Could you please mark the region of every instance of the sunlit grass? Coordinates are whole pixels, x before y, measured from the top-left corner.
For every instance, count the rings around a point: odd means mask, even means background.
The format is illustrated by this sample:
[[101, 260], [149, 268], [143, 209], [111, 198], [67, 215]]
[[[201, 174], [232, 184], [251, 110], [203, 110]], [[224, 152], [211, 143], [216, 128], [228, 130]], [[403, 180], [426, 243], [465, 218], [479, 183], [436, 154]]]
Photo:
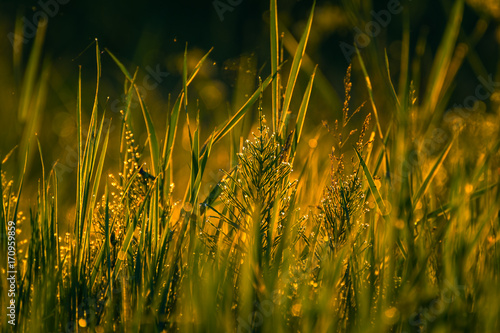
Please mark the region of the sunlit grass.
[[[318, 69], [307, 70], [307, 84], [298, 85], [302, 67], [314, 15], [314, 5], [288, 62], [282, 60], [276, 1], [270, 0], [270, 73], [256, 80], [254, 90], [214, 129], [203, 128], [198, 107], [187, 98], [211, 51], [190, 64], [187, 46], [183, 59], [181, 91], [169, 107], [166, 124], [157, 124], [137, 85], [138, 71], [133, 73], [109, 50], [103, 51], [95, 41], [97, 72], [93, 106], [88, 120], [84, 117], [81, 70], [76, 95], [76, 187], [74, 212], [59, 212], [61, 196], [58, 163], [49, 169], [43, 147], [34, 135], [46, 93], [46, 66], [37, 77], [43, 31], [35, 42], [24, 80], [19, 109], [20, 121], [28, 119], [19, 147], [2, 157], [2, 167], [11, 163], [14, 152], [24, 163], [12, 176], [1, 170], [1, 236], [6, 236], [7, 221], [15, 221], [27, 239], [18, 239], [17, 268], [16, 329], [21, 332], [158, 332], [167, 331], [196, 332], [499, 332], [500, 294], [499, 155], [500, 137], [498, 112], [478, 112], [473, 116], [454, 118], [452, 123], [442, 120], [455, 72], [457, 39], [464, 3], [457, 0], [433, 63], [426, 90], [420, 92], [413, 86], [420, 73], [411, 71], [420, 65], [402, 64], [399, 85], [393, 84], [387, 53], [383, 62], [385, 85], [373, 88], [374, 64], [365, 58], [377, 50], [359, 50], [344, 79], [345, 101], [334, 124], [326, 122], [309, 132], [304, 125], [312, 113], [323, 112], [310, 103]], [[125, 108], [109, 122], [106, 108], [100, 103], [101, 57], [108, 56], [124, 76]], [[40, 163], [43, 171], [36, 194], [23, 191], [27, 163]], [[369, 99], [365, 105], [351, 107], [353, 70], [363, 77], [354, 84], [363, 85]], [[210, 170], [211, 162], [222, 155], [229, 162], [224, 170]], [[106, 170], [111, 151], [118, 155], [116, 165]], [[189, 158], [181, 159], [179, 141], [188, 147]], [[255, 120], [248, 137], [241, 122]], [[207, 174], [217, 180], [206, 192]], [[1, 253], [6, 253], [6, 237], [0, 238]], [[26, 201], [30, 211], [19, 211], [20, 201]], [[1, 316], [2, 329], [8, 331], [7, 317]], [[144, 130], [144, 140], [138, 139], [138, 123]], [[182, 168], [183, 180], [179, 180], [173, 168]], [[61, 221], [61, 216], [72, 216], [72, 221]], [[407, 38], [401, 52], [409, 49]], [[2, 279], [2, 296], [7, 282]]]

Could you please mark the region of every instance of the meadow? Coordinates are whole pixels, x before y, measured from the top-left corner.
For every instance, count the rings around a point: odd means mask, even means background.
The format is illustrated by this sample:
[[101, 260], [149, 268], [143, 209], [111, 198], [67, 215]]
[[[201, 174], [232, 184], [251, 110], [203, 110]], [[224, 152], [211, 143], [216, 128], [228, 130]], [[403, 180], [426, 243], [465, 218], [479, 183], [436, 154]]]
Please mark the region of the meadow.
[[[464, 0], [448, 1], [446, 24], [436, 50], [426, 49], [426, 36], [411, 32], [408, 7], [390, 0], [383, 15], [363, 22], [354, 2], [344, 1], [346, 15], [358, 23], [354, 43], [341, 45], [340, 50], [350, 61], [340, 77], [327, 77], [308, 55], [308, 45], [314, 33], [314, 20], [320, 14], [312, 1], [299, 34], [285, 30], [276, 0], [271, 0], [266, 16], [270, 36], [261, 43], [269, 47], [268, 58], [260, 63], [250, 56], [241, 58], [233, 97], [218, 94], [207, 73], [215, 64], [210, 51], [192, 51], [187, 44], [183, 55], [173, 61], [179, 70], [179, 91], [168, 95], [167, 101], [160, 100], [152, 90], [170, 74], [151, 67], [144, 73], [95, 40], [84, 53], [95, 58], [95, 72], [78, 66], [77, 90], [68, 92], [74, 111], [73, 117], [56, 120], [45, 108], [50, 70], [44, 57], [44, 25], [39, 26], [31, 44], [13, 44], [29, 48], [26, 62], [12, 56], [21, 86], [14, 106], [16, 124], [4, 123], [6, 141], [9, 125], [18, 129], [17, 144], [1, 152], [0, 269], [1, 332], [500, 332], [500, 154], [500, 90], [497, 75], [487, 70], [474, 49], [486, 30], [483, 16], [472, 32], [463, 30], [462, 19], [467, 5]], [[397, 67], [375, 32], [386, 27], [392, 15], [402, 15], [401, 37]], [[460, 104], [450, 102], [463, 64], [468, 62], [479, 78], [477, 85], [460, 96]], [[66, 148], [52, 148], [42, 117], [68, 132]], [[107, 66], [118, 72], [124, 85], [120, 95], [107, 96]], [[207, 111], [205, 105], [221, 98], [225, 113]], [[342, 85], [339, 99], [331, 90]], [[370, 43], [362, 40], [371, 31]], [[20, 23], [15, 35], [22, 35]]]

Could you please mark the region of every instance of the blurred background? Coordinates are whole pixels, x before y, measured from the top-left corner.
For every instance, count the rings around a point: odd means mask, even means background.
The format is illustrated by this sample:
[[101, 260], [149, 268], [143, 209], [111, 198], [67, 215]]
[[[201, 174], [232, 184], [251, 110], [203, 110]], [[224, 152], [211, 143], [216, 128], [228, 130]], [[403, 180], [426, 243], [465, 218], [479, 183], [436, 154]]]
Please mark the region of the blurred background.
[[[30, 146], [25, 204], [29, 205], [29, 192], [36, 189], [41, 170], [35, 139], [28, 134], [36, 132], [43, 151], [46, 172], [57, 162], [60, 167], [60, 188], [63, 208], [74, 205], [74, 195], [76, 140], [76, 102], [79, 66], [82, 73], [84, 127], [88, 123], [94, 97], [96, 74], [95, 41], [97, 37], [101, 49], [107, 48], [117, 56], [132, 74], [138, 68], [138, 82], [161, 138], [165, 135], [165, 118], [182, 87], [182, 65], [184, 50], [187, 44], [189, 67], [193, 68], [202, 56], [212, 48], [209, 58], [190, 88], [188, 109], [192, 120], [199, 109], [203, 141], [247, 100], [257, 87], [259, 75], [264, 79], [270, 74], [269, 47], [269, 1], [230, 0], [210, 1], [88, 1], [68, 0], [12, 1], [0, 0], [0, 155], [2, 159], [18, 144], [8, 161], [1, 168], [17, 181], [24, 156], [24, 147]], [[453, 1], [416, 1], [318, 0], [302, 71], [299, 77], [297, 92], [303, 91], [316, 64], [318, 71], [305, 124], [306, 137], [311, 139], [302, 143], [301, 153], [304, 158], [315, 146], [327, 156], [333, 140], [322, 123], [331, 123], [340, 118], [344, 96], [343, 80], [347, 67], [354, 57], [352, 45], [356, 42], [367, 63], [382, 121], [388, 121], [391, 111], [384, 109], [386, 94], [377, 92], [387, 86], [388, 80], [384, 59], [384, 51], [388, 56], [393, 82], [397, 86], [402, 55], [403, 22], [409, 22], [410, 42], [409, 61], [419, 58], [419, 67], [413, 67], [416, 90], [424, 90], [432, 63], [444, 32]], [[453, 88], [447, 104], [463, 103], [465, 96], [473, 95], [482, 78], [495, 82], [500, 81], [498, 56], [500, 5], [497, 1], [467, 0], [458, 41], [466, 55], [452, 84]], [[278, 1], [279, 29], [282, 33], [283, 58], [289, 60], [303, 31], [313, 1], [295, 1]], [[103, 53], [101, 82], [99, 98], [100, 110], [117, 125], [123, 102], [124, 76], [107, 53]], [[181, 117], [174, 157], [177, 161], [176, 179], [181, 183], [177, 197], [181, 196], [189, 174], [189, 145], [185, 118]], [[204, 178], [206, 184], [202, 198], [221, 177], [220, 168], [230, 169], [226, 143], [222, 143], [214, 150], [211, 167]], [[49, 19], [37, 66], [29, 73], [31, 52], [35, 43], [34, 31], [37, 21], [44, 16]], [[356, 61], [353, 65], [353, 87], [351, 103], [353, 110], [368, 99], [365, 84], [359, 66]], [[25, 108], [22, 104], [22, 88], [28, 73], [35, 75], [37, 84], [31, 91], [39, 97]], [[111, 134], [107, 168], [110, 173], [118, 161], [119, 130]], [[135, 133], [141, 146], [147, 141], [141, 110], [136, 106], [134, 116]], [[255, 108], [236, 129], [248, 137], [253, 129], [257, 112]], [[496, 108], [493, 96], [478, 105], [488, 112]], [[371, 109], [367, 104], [353, 121], [360, 123]], [[371, 22], [379, 22], [371, 25], [373, 36], [367, 40], [360, 38]], [[327, 172], [328, 158], [319, 159], [317, 167]], [[292, 100], [292, 110], [296, 113], [301, 95]], [[265, 107], [270, 96], [264, 94]], [[285, 74], [290, 66], [288, 62], [283, 69]]]

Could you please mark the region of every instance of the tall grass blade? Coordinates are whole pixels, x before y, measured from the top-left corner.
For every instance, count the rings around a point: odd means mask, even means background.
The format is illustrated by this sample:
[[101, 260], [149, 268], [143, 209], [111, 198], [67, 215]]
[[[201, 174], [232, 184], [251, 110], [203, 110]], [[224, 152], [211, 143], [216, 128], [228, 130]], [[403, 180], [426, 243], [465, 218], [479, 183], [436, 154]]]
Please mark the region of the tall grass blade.
[[[277, 0], [270, 0], [270, 32], [271, 54], [271, 73], [277, 73], [279, 61], [278, 29], [277, 6]], [[277, 124], [279, 116], [279, 108], [280, 100], [279, 89], [280, 91], [279, 82], [279, 76], [277, 75], [276, 79], [272, 83], [272, 129], [275, 133], [277, 129]]]

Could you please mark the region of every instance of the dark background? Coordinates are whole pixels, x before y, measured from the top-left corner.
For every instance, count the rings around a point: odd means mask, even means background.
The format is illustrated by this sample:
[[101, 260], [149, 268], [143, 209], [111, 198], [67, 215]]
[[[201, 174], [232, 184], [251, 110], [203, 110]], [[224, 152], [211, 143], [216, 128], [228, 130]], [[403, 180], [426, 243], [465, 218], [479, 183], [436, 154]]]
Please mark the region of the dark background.
[[[267, 60], [269, 53], [268, 28], [268, 15], [269, 1], [232, 0], [236, 5], [224, 13], [222, 22], [212, 1], [87, 1], [69, 0], [67, 4], [59, 5], [55, 16], [50, 19], [44, 50], [57, 62], [57, 67], [75, 71], [76, 65], [93, 66], [93, 57], [78, 56], [95, 38], [99, 39], [101, 47], [110, 49], [126, 64], [143, 67], [149, 64], [165, 63], [172, 55], [183, 52], [186, 42], [189, 49], [198, 48], [204, 51], [214, 47], [211, 57], [218, 64], [246, 53], [257, 54], [260, 64]], [[355, 32], [346, 12], [345, 3], [349, 3], [358, 8], [369, 22], [368, 1], [350, 1], [318, 0], [316, 7], [316, 20], [320, 14], [333, 8], [339, 9], [339, 16], [330, 16], [330, 21], [337, 21], [326, 28], [315, 22], [320, 39], [308, 49], [308, 53], [326, 74], [334, 86], [342, 88], [337, 74], [344, 72], [348, 64], [339, 47], [341, 41], [352, 44]], [[429, 30], [427, 43], [430, 51], [434, 53], [442, 36], [452, 1], [415, 1], [402, 0], [401, 4], [410, 8], [412, 47], [423, 28]], [[483, 15], [490, 23], [487, 32], [477, 47], [486, 68], [492, 71], [496, 66], [497, 53], [495, 39], [497, 24], [492, 18], [497, 14], [486, 10], [486, 14], [466, 5], [463, 26], [464, 31], [471, 33], [479, 17]], [[16, 17], [23, 16], [32, 22], [34, 13], [43, 9], [39, 3], [51, 3], [56, 1], [9, 1], [1, 0], [0, 5], [0, 14], [3, 31], [13, 31]], [[279, 16], [282, 23], [298, 38], [313, 1], [295, 1], [278, 1]], [[393, 15], [390, 25], [377, 38], [380, 44], [390, 48], [392, 42], [400, 40], [403, 15]], [[373, 1], [373, 10], [377, 11], [387, 8], [387, 1]], [[2, 53], [10, 53], [8, 40], [4, 37], [0, 42]], [[227, 0], [219, 1], [228, 4]]]

